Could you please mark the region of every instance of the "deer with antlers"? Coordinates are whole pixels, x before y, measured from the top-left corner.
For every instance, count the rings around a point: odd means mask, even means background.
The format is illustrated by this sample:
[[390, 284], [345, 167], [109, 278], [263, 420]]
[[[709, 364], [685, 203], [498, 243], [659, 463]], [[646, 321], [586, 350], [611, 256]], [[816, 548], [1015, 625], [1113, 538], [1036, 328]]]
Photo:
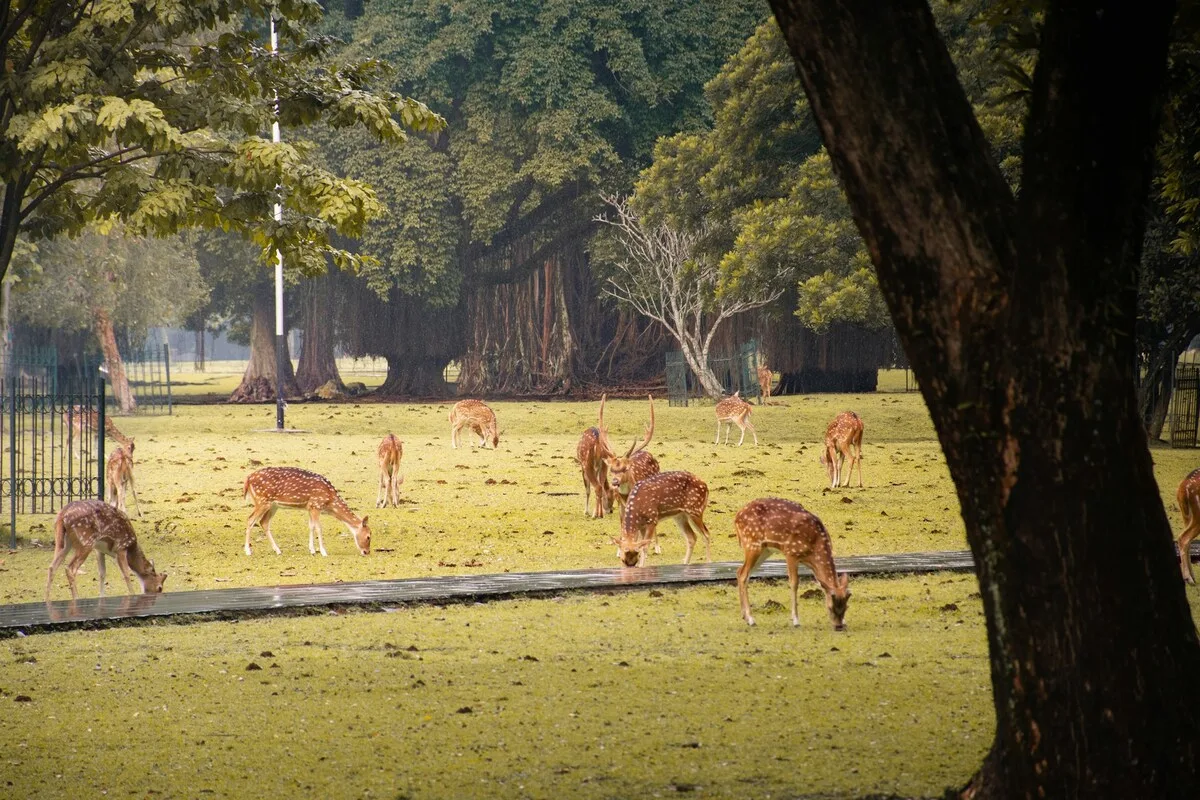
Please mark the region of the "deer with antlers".
[[399, 473], [403, 451], [402, 442], [393, 434], [389, 433], [383, 439], [377, 449], [377, 456], [380, 473], [379, 490], [377, 498], [376, 507], [398, 506], [400, 501], [399, 493], [401, 485], [404, 481], [404, 476]]
[[479, 400], [467, 399], [456, 403], [448, 414], [451, 425], [451, 447], [457, 449], [459, 433], [463, 428], [469, 427], [480, 439], [479, 446], [483, 448], [489, 439], [493, 449], [497, 449], [499, 439], [496, 415], [486, 404]]
[[674, 519], [685, 539], [686, 549], [683, 564], [689, 564], [698, 533], [703, 536], [706, 544], [706, 560], [711, 562], [711, 536], [703, 520], [708, 494], [707, 485], [695, 475], [684, 471], [671, 471], [651, 476], [636, 484], [631, 491], [622, 515], [620, 539], [612, 539], [617, 544], [617, 556], [627, 567], [644, 566], [648, 546], [656, 542], [656, 526], [663, 519]]
[[849, 486], [855, 464], [858, 464], [859, 487], [863, 487], [861, 470], [863, 425], [861, 418], [855, 412], [847, 411], [838, 415], [828, 425], [824, 442], [824, 449], [820, 458], [821, 463], [825, 466], [831, 482], [831, 488], [837, 488], [842, 484], [843, 468], [848, 460], [849, 466], [845, 471], [845, 487]]
[[[253, 505], [246, 530], [245, 555], [251, 555], [250, 535], [254, 524], [260, 524], [276, 554], [281, 553], [270, 531], [270, 521], [279, 507], [287, 508], [306, 509], [309, 514], [310, 554], [326, 556], [320, 523], [320, 513], [329, 513], [348, 527], [361, 554], [368, 555], [370, 551], [371, 534], [366, 516], [359, 518], [342, 499], [329, 480], [323, 476], [303, 469], [287, 467], [268, 467], [252, 472], [244, 482], [244, 495]], [[318, 547], [314, 548], [314, 533]]]
[[760, 389], [760, 397], [763, 404], [767, 404], [771, 395], [771, 391], [773, 379], [773, 374], [771, 370], [767, 365], [763, 364], [757, 368], [757, 377]]
[[106, 483], [105, 488], [106, 502], [118, 509], [123, 513], [127, 513], [125, 499], [127, 490], [132, 495], [138, 516], [141, 517], [140, 504], [138, 503], [134, 484], [132, 455], [122, 446], [118, 446], [107, 459], [106, 470]]
[[[582, 435], [577, 445], [576, 459], [580, 466], [585, 489], [584, 515], [599, 519], [613, 510], [613, 489], [608, 480], [608, 467], [605, 459], [603, 417], [603, 412], [606, 396], [602, 396], [598, 427], [589, 427]], [[591, 500], [594, 492], [595, 500]]]
[[757, 436], [754, 426], [749, 419], [753, 406], [740, 397], [740, 390], [718, 402], [715, 408], [717, 421], [717, 430], [715, 444], [720, 444], [721, 424], [726, 423], [726, 438], [725, 443], [729, 444], [729, 433], [734, 423], [741, 429], [741, 436], [737, 445], [742, 446], [747, 428], [751, 431], [754, 438], [754, 444], [757, 445]]
[[[645, 479], [660, 472], [659, 464], [653, 455], [645, 450], [653, 436], [655, 422], [653, 400], [652, 396], [648, 395], [650, 421], [641, 441], [634, 440], [624, 456], [617, 456], [608, 438], [607, 430], [603, 425], [604, 398], [602, 398], [600, 413], [600, 438], [606, 464], [619, 508], [619, 515], [623, 514], [630, 493], [635, 485]], [[656, 542], [656, 553], [661, 552]]]
[[737, 572], [737, 584], [743, 617], [750, 626], [755, 625], [748, 598], [748, 580], [751, 574], [772, 551], [780, 551], [785, 556], [791, 597], [791, 623], [798, 627], [798, 564], [804, 564], [809, 567], [824, 593], [827, 613], [835, 631], [845, 630], [844, 618], [850, 594], [847, 574], [837, 574], [832, 552], [831, 539], [822, 522], [799, 504], [788, 500], [766, 498], [752, 501], [740, 510], [734, 520], [735, 531], [744, 552], [745, 560]]
[[[69, 445], [82, 452], [83, 444], [90, 432], [94, 432], [99, 427], [99, 416], [98, 411], [77, 406], [72, 406], [62, 411], [61, 416], [68, 435]], [[106, 436], [116, 441], [123, 447], [127, 449], [132, 458], [134, 450], [134, 439], [123, 434], [116, 426], [111, 417], [106, 415], [104, 428]]]
[[112, 506], [98, 500], [79, 500], [68, 504], [58, 514], [55, 520], [55, 552], [49, 569], [46, 587], [46, 601], [50, 599], [54, 574], [73, 549], [75, 553], [65, 569], [73, 601], [77, 597], [76, 574], [94, 549], [97, 554], [101, 598], [105, 592], [105, 555], [114, 557], [122, 573], [129, 593], [134, 592], [130, 576], [131, 571], [138, 576], [144, 593], [161, 593], [167, 573], [157, 573], [153, 563], [145, 555], [137, 541], [136, 535], [126, 515]]
[[1183, 518], [1185, 528], [1178, 540], [1178, 546], [1183, 578], [1189, 584], [1195, 584], [1190, 557], [1190, 544], [1200, 533], [1200, 468], [1188, 475], [1180, 484], [1177, 491], [1177, 499]]

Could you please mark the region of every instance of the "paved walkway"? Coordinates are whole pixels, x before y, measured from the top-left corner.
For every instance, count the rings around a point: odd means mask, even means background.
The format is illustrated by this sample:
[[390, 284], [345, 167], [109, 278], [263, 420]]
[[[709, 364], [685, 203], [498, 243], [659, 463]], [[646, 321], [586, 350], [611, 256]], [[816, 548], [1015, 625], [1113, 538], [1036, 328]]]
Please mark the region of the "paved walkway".
[[[436, 577], [321, 584], [237, 588], [98, 597], [7, 605], [0, 605], [0, 638], [34, 630], [62, 627], [88, 627], [97, 623], [144, 617], [266, 610], [306, 606], [367, 604], [387, 605], [523, 596], [574, 590], [596, 590], [734, 581], [741, 562], [717, 562], [709, 564], [667, 565], [642, 568], [621, 568]], [[949, 570], [968, 571], [974, 568], [968, 551], [950, 551], [849, 557], [837, 559], [838, 570], [853, 574], [913, 573]], [[786, 577], [785, 562], [771, 559], [756, 570], [755, 577]], [[811, 575], [807, 568], [801, 567], [801, 575]]]

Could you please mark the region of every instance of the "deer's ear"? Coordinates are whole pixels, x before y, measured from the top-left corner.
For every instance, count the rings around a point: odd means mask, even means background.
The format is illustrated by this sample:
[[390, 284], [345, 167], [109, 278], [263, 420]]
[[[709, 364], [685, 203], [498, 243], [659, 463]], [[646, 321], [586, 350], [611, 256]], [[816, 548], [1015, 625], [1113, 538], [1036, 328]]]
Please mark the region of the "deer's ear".
[[846, 590], [848, 586], [848, 574], [843, 572], [838, 574], [837, 580], [837, 584], [840, 589]]
[[618, 545], [619, 547], [622, 543], [620, 539], [616, 537], [612, 537], [611, 540], [612, 543]]
[[365, 516], [362, 518], [361, 525], [365, 527], [368, 523], [368, 518], [369, 517]]

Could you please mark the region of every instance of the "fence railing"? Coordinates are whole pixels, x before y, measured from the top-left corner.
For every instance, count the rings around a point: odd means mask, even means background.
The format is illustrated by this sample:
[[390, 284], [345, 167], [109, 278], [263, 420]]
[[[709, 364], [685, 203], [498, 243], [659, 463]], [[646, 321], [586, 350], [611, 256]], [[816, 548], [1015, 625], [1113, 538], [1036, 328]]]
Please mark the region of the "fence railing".
[[[707, 364], [728, 395], [738, 391], [744, 399], [757, 397], [761, 394], [757, 376], [757, 369], [760, 363], [758, 341], [753, 339], [741, 344], [736, 354], [724, 355], [709, 358]], [[669, 406], [687, 406], [691, 399], [703, 396], [702, 386], [691, 371], [683, 356], [682, 351], [667, 351], [665, 358], [665, 371]]]
[[1169, 416], [1168, 421], [1171, 445], [1175, 448], [1195, 448], [1200, 446], [1200, 365], [1179, 364], [1175, 371]]
[[[53, 345], [18, 347], [11, 352], [1, 374], [8, 377], [42, 378], [47, 381], [46, 389], [49, 394], [77, 394], [88, 391], [96, 381], [103, 359], [94, 355], [61, 356]], [[137, 412], [145, 414], [172, 414], [173, 410], [170, 349], [167, 344], [153, 344], [122, 353], [122, 360], [131, 391], [137, 403]], [[109, 384], [107, 402], [110, 407], [117, 403]]]
[[10, 530], [10, 546], [16, 547], [16, 514], [50, 514], [72, 500], [102, 497], [104, 492], [104, 443], [105, 409], [103, 384], [97, 379], [79, 391], [63, 392], [56, 379], [48, 376], [17, 375], [0, 380], [0, 504], [7, 513]]

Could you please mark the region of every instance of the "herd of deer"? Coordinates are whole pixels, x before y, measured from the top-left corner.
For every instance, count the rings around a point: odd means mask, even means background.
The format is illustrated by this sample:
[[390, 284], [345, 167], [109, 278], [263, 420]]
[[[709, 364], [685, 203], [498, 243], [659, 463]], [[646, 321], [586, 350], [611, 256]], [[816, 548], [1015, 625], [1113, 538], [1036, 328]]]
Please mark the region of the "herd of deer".
[[[706, 558], [711, 561], [711, 537], [703, 519], [709, 492], [704, 480], [687, 471], [662, 472], [656, 458], [646, 450], [654, 435], [654, 398], [649, 398], [649, 427], [621, 456], [610, 442], [604, 420], [606, 396], [601, 398], [598, 423], [583, 432], [575, 451], [585, 486], [584, 515], [600, 519], [617, 505], [621, 536], [613, 538], [619, 560], [627, 567], [644, 566], [650, 546], [658, 555], [657, 524], [673, 519], [685, 538], [684, 565], [689, 563], [698, 536], [704, 537]], [[73, 549], [75, 553], [65, 569], [72, 598], [76, 598], [76, 575], [93, 549], [98, 554], [101, 597], [104, 593], [105, 555], [114, 557], [132, 594], [131, 571], [140, 579], [144, 592], [162, 592], [165, 577], [143, 553], [125, 511], [126, 490], [138, 505], [133, 480], [134, 442], [106, 418], [105, 434], [119, 442], [106, 464], [106, 501], [82, 500], [67, 504], [55, 519], [55, 550], [47, 579], [46, 596], [49, 601], [54, 574]], [[736, 576], [743, 619], [754, 626], [746, 587], [751, 573], [774, 550], [785, 557], [791, 595], [791, 622], [797, 626], [798, 564], [808, 565], [824, 593], [826, 609], [835, 630], [843, 630], [849, 592], [847, 575], [836, 573], [830, 537], [820, 519], [796, 502], [769, 497], [751, 501], [735, 515], [734, 528], [745, 559]], [[371, 533], [366, 516], [356, 516], [325, 476], [292, 467], [267, 467], [251, 473], [244, 482], [244, 496], [253, 506], [247, 525], [244, 553], [251, 555], [250, 532], [258, 523], [276, 554], [281, 552], [270, 531], [270, 521], [278, 508], [306, 509], [309, 515], [309, 550], [326, 556], [319, 519], [326, 512], [347, 525], [362, 556], [370, 553]], [[862, 488], [862, 419], [848, 410], [829, 422], [820, 459], [834, 488], [849, 486], [855, 465]], [[481, 400], [462, 400], [450, 410], [451, 448], [458, 448], [460, 431], [469, 427], [479, 438], [479, 446], [499, 447], [496, 414]], [[1200, 533], [1200, 472], [1198, 468], [1183, 480], [1176, 494], [1186, 527], [1178, 542], [1183, 579], [1195, 583], [1187, 548]], [[379, 486], [376, 507], [397, 506], [400, 501], [402, 442], [390, 432], [378, 446]], [[758, 441], [750, 416], [753, 407], [736, 393], [716, 404], [718, 444], [721, 426], [739, 425], [742, 445], [747, 428]], [[71, 438], [79, 442], [98, 425], [97, 413], [73, 408], [62, 414]]]

